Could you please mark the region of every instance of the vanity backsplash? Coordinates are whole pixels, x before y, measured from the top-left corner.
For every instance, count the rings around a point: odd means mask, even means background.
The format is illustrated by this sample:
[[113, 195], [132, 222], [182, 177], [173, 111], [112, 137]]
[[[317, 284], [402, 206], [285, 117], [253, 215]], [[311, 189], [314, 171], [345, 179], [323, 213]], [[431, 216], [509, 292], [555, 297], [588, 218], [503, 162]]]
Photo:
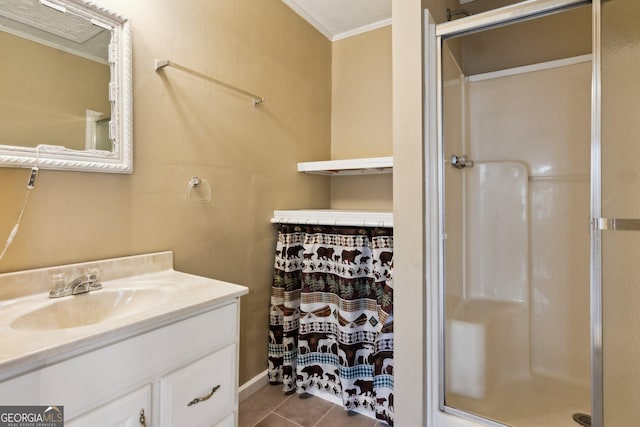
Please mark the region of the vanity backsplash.
[[38, 293], [49, 291], [50, 286], [53, 275], [63, 273], [71, 280], [76, 277], [82, 276], [89, 269], [97, 268], [100, 272], [100, 281], [114, 280], [126, 277], [166, 270], [173, 268], [173, 253], [169, 251], [84, 262], [0, 274], [0, 302]]

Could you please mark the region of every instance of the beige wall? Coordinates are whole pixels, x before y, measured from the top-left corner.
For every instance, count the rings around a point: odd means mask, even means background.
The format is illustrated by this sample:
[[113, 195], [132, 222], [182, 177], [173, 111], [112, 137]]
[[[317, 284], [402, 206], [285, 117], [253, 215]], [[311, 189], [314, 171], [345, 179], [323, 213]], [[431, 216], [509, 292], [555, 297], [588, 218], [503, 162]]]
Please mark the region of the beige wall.
[[528, 20], [490, 30], [472, 34], [461, 38], [462, 54], [463, 59], [462, 67], [466, 76], [531, 64], [587, 54], [591, 54], [591, 7], [579, 7], [561, 13], [557, 13], [533, 20]]
[[381, 28], [334, 42], [332, 48], [332, 140], [331, 153], [332, 159], [387, 156], [392, 155], [392, 106], [391, 97], [392, 93], [391, 80], [392, 69], [391, 64], [391, 26], [386, 26]]
[[[444, 171], [446, 184], [445, 211], [447, 215], [446, 222], [445, 266], [447, 315], [453, 313], [458, 301], [464, 297], [464, 268], [460, 268], [461, 255], [464, 251], [465, 210], [464, 193], [464, 174], [459, 170], [448, 166]], [[468, 86], [463, 73], [450, 48], [450, 43], [445, 42], [443, 46], [442, 71], [443, 75], [443, 130], [446, 140], [445, 158], [455, 155], [469, 154], [469, 145], [466, 140], [465, 112], [467, 100]]]
[[[186, 3], [174, 0], [150, 1], [105, 0], [100, 2], [132, 18], [133, 26], [134, 174], [118, 175], [49, 171], [41, 171], [15, 242], [0, 265], [1, 272], [163, 250], [174, 250], [176, 269], [249, 286], [250, 294], [242, 298], [240, 380], [241, 384], [266, 369], [268, 313], [275, 233], [269, 221], [274, 209], [300, 208], [329, 204], [329, 186], [326, 178], [297, 174], [295, 162], [325, 159], [330, 157], [331, 43], [279, 0], [196, 0]], [[13, 226], [24, 195], [28, 170], [1, 168], [0, 173], [0, 232], [2, 243]], [[249, 99], [172, 68], [156, 74], [153, 67], [154, 58], [165, 58], [264, 96], [266, 101], [255, 109]], [[194, 174], [209, 181], [214, 199], [205, 205], [185, 201], [186, 185]], [[225, 325], [212, 325], [211, 331], [194, 331], [194, 339], [203, 339]]]
[[110, 105], [108, 98], [109, 66], [0, 31], [0, 52], [2, 52], [2, 67], [0, 67], [0, 80], [2, 84], [2, 94], [0, 98], [0, 116], [2, 131], [0, 135], [0, 144], [33, 147], [39, 144], [59, 145], [74, 149], [85, 149], [85, 132], [86, 110], [90, 110], [109, 113]]
[[[638, 71], [640, 67], [640, 35], [638, 24], [640, 13], [640, 2], [633, 0], [602, 2], [602, 170], [602, 218], [640, 218], [640, 177], [638, 165], [640, 129], [638, 125], [640, 90], [638, 82]], [[623, 426], [637, 424], [640, 416], [640, 312], [638, 306], [640, 295], [638, 261], [640, 253], [640, 236], [638, 232], [620, 231], [603, 231], [602, 236], [602, 286], [603, 356], [604, 426]]]
[[[391, 25], [332, 43], [332, 96], [331, 159], [340, 159], [392, 156], [392, 144]], [[331, 209], [351, 209], [392, 210], [392, 174], [378, 175], [335, 177], [331, 178]]]
[[423, 230], [422, 139], [422, 116], [423, 112], [422, 93], [422, 5], [420, 0], [392, 1], [393, 25], [392, 47], [393, 63], [393, 115], [394, 193], [394, 351], [395, 424], [402, 426], [420, 426], [426, 423], [427, 377], [425, 362], [425, 304]]
[[[446, 425], [437, 418], [444, 415], [436, 413], [438, 382], [436, 374], [437, 361], [426, 355], [433, 354], [432, 347], [436, 342], [426, 340], [427, 327], [435, 337], [438, 325], [427, 320], [436, 306], [427, 306], [426, 295], [437, 286], [437, 277], [426, 261], [435, 248], [424, 241], [425, 225], [433, 228], [436, 213], [424, 211], [424, 187], [434, 185], [435, 175], [424, 175], [423, 154], [428, 162], [432, 153], [424, 151], [423, 129], [428, 135], [433, 129], [433, 123], [423, 123], [424, 106], [423, 99], [423, 9], [428, 8], [437, 23], [445, 21], [446, 7], [457, 8], [458, 3], [454, 0], [404, 0], [392, 2], [393, 23], [392, 50], [393, 78], [393, 138], [394, 172], [393, 192], [394, 222], [394, 259], [395, 367], [394, 376], [396, 425], [404, 426]], [[466, 425], [458, 418], [452, 425]], [[427, 87], [427, 96], [436, 96], [431, 92]]]

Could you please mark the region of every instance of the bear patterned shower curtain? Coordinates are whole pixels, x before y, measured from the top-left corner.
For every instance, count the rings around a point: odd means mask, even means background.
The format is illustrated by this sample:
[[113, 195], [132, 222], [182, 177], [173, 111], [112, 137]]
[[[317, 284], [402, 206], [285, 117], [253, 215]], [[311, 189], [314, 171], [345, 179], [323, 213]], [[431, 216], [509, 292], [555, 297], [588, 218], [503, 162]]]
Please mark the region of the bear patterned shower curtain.
[[392, 283], [393, 233], [391, 228], [318, 226], [279, 224], [270, 312], [268, 378], [271, 383], [282, 383], [285, 392], [311, 392], [318, 390], [339, 395], [346, 409], [375, 412], [375, 417], [393, 425], [393, 287]]

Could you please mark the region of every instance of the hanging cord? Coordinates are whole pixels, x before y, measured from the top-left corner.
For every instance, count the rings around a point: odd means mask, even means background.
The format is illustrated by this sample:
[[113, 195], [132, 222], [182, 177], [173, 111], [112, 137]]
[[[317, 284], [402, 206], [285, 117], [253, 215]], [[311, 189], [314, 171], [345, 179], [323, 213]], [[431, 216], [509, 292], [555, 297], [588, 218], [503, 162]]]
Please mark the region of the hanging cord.
[[3, 250], [0, 254], [0, 262], [4, 258], [5, 254], [9, 248], [13, 241], [18, 231], [23, 215], [27, 205], [30, 193], [32, 188], [28, 188], [24, 198], [23, 202], [17, 221], [7, 239], [5, 246]]
[[40, 146], [36, 146], [36, 160], [35, 164], [31, 169], [27, 186], [27, 190], [25, 194], [23, 202], [16, 222], [6, 241], [4, 248], [0, 254], [0, 262], [1, 262], [10, 246], [11, 246], [17, 233], [30, 196], [31, 190], [35, 187], [35, 183], [38, 172], [39, 156], [39, 152]]

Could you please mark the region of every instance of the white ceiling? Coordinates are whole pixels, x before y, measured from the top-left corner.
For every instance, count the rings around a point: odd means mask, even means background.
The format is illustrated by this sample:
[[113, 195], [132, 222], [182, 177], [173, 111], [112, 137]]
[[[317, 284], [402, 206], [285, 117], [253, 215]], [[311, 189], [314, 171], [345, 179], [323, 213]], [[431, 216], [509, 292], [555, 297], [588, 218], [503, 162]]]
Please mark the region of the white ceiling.
[[391, 0], [281, 0], [306, 20], [331, 41], [335, 41], [391, 24]]
[[23, 38], [96, 61], [107, 64], [108, 48], [111, 37], [111, 33], [100, 26], [95, 25], [86, 18], [57, 10], [42, 4], [37, 0], [0, 0], [0, 30]]

